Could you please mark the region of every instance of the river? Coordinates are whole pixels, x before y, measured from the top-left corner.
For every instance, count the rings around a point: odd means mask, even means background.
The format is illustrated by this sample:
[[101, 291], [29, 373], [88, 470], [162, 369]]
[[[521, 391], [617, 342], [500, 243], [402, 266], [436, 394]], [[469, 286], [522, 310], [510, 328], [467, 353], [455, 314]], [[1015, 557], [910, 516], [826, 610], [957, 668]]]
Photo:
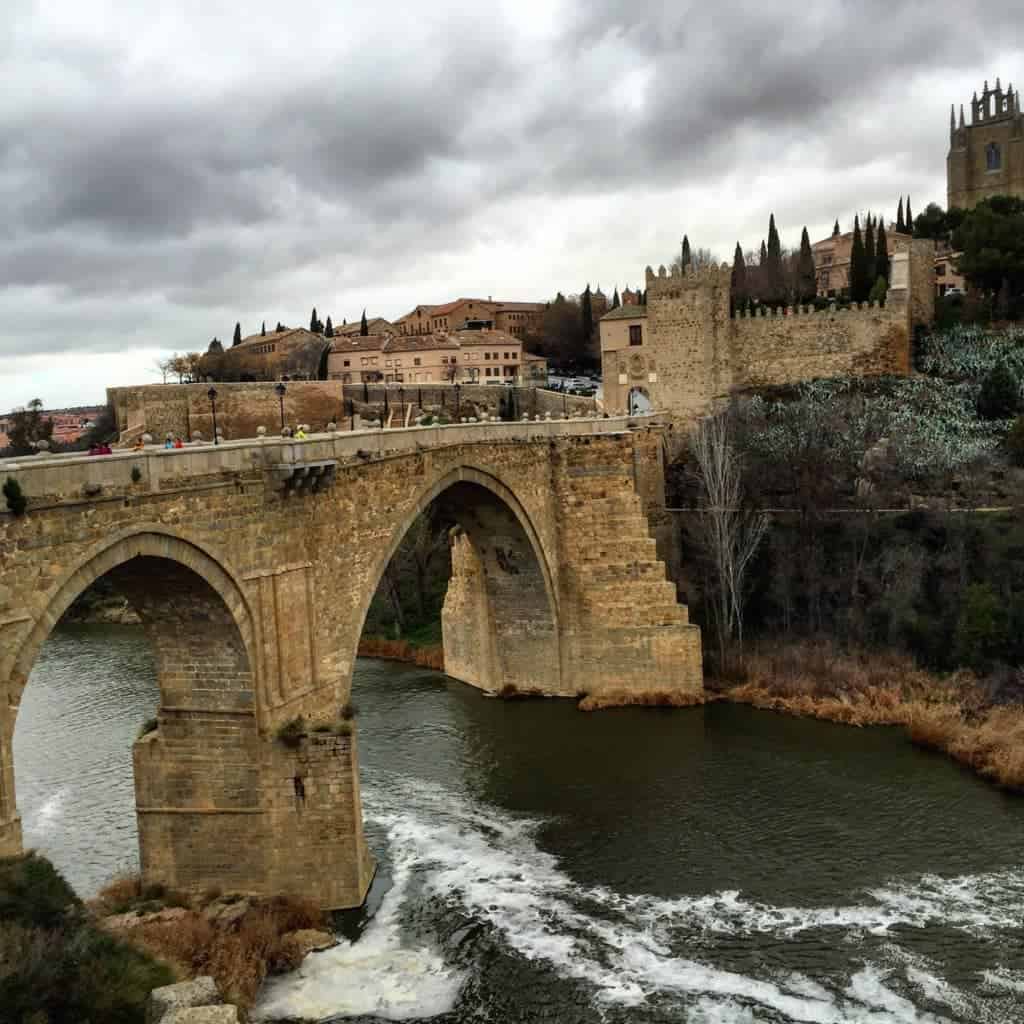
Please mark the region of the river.
[[[912, 1022], [1017, 1022], [1024, 1018], [1024, 800], [1000, 793], [939, 756], [915, 751], [892, 729], [854, 729], [725, 705], [675, 711], [633, 709], [582, 715], [568, 701], [494, 701], [433, 671], [361, 659], [354, 683], [368, 840], [382, 863], [366, 909], [338, 919], [346, 940], [265, 988], [258, 1010], [266, 1018], [481, 1021], [905, 1024]], [[136, 857], [129, 744], [158, 701], [145, 641], [132, 626], [61, 629], [46, 644], [26, 691], [15, 736], [15, 763], [26, 842], [46, 852], [84, 894]]]

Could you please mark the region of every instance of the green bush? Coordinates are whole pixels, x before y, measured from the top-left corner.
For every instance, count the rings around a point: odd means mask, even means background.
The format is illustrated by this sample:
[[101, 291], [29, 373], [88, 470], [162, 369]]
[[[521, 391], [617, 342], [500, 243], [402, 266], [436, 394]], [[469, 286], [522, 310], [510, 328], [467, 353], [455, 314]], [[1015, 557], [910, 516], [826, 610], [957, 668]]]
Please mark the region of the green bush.
[[984, 419], [989, 420], [1008, 419], [1020, 411], [1021, 403], [1020, 380], [1005, 360], [1000, 360], [987, 372], [982, 381], [977, 401], [978, 414]]
[[876, 302], [880, 304], [884, 304], [888, 289], [888, 284], [884, 276], [879, 276], [871, 289], [869, 296], [869, 301]]
[[76, 1022], [143, 1024], [148, 994], [152, 989], [175, 981], [170, 969], [100, 930], [91, 920], [77, 896], [56, 869], [41, 856], [31, 854], [0, 860], [0, 1018], [13, 1024], [69, 1024]]
[[156, 731], [158, 727], [158, 720], [154, 717], [146, 720], [140, 728], [137, 738], [140, 739], [152, 732]]
[[1017, 466], [1024, 466], [1024, 416], [1018, 416], [1014, 421], [1005, 441], [1006, 446], [1011, 462]]
[[8, 508], [13, 515], [20, 516], [25, 513], [27, 506], [27, 500], [23, 493], [19, 482], [14, 477], [8, 477], [4, 484], [2, 489], [6, 502]]
[[955, 634], [955, 646], [957, 662], [972, 668], [979, 672], [983, 672], [1002, 656], [1007, 646], [1007, 635], [1008, 619], [1002, 601], [989, 583], [978, 583], [969, 586], [961, 608]]

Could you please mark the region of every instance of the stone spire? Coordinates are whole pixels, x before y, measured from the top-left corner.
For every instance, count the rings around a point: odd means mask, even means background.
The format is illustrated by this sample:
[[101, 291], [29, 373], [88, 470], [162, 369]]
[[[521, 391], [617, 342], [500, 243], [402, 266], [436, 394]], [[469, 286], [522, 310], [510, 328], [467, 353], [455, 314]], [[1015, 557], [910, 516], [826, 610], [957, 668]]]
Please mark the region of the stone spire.
[[959, 119], [959, 128], [963, 129], [965, 126], [965, 118], [964, 107], [962, 102], [960, 106]]
[[952, 134], [956, 130], [955, 111], [955, 104], [951, 104], [950, 123], [950, 129]]

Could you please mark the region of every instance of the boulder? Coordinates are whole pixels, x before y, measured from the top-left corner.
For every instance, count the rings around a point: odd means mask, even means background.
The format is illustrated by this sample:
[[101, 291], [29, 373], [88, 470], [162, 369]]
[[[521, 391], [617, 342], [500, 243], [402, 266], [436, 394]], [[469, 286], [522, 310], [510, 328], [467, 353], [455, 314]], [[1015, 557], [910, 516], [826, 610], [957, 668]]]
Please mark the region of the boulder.
[[322, 951], [336, 946], [338, 942], [334, 935], [324, 931], [313, 929], [300, 929], [283, 935], [281, 941], [287, 958], [290, 962], [298, 963], [310, 952]]
[[208, 976], [201, 976], [191, 980], [157, 988], [150, 993], [146, 1016], [146, 1024], [160, 1024], [171, 1021], [172, 1015], [180, 1011], [201, 1007], [219, 1006], [222, 1001], [213, 978]]
[[239, 1024], [238, 1009], [233, 1005], [227, 1004], [178, 1009], [171, 1012], [163, 1018], [162, 1024]]
[[234, 927], [246, 914], [250, 909], [250, 902], [244, 898], [226, 906], [216, 917], [216, 922], [219, 927], [228, 928]]

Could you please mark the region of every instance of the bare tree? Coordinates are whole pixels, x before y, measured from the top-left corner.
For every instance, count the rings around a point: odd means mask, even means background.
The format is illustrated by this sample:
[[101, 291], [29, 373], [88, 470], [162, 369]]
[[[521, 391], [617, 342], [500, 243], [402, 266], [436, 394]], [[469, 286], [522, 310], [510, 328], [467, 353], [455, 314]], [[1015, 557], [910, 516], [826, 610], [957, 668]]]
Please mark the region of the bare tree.
[[[721, 265], [721, 261], [709, 248], [699, 247], [691, 251], [690, 262], [690, 270], [699, 269], [706, 267], [717, 267]], [[677, 254], [673, 259], [669, 271], [674, 274], [679, 273], [681, 262], [681, 254]]]
[[768, 519], [764, 513], [743, 506], [742, 468], [738, 457], [730, 442], [728, 420], [724, 413], [701, 420], [690, 437], [690, 447], [695, 463], [695, 475], [700, 486], [700, 513], [699, 530], [702, 542], [711, 563], [715, 580], [712, 608], [714, 613], [720, 668], [725, 666], [728, 652], [734, 641], [741, 659], [743, 652], [743, 621], [746, 575], [750, 562], [766, 532]]
[[172, 357], [159, 357], [154, 360], [154, 369], [161, 375], [163, 384], [167, 384], [168, 376], [172, 371]]

